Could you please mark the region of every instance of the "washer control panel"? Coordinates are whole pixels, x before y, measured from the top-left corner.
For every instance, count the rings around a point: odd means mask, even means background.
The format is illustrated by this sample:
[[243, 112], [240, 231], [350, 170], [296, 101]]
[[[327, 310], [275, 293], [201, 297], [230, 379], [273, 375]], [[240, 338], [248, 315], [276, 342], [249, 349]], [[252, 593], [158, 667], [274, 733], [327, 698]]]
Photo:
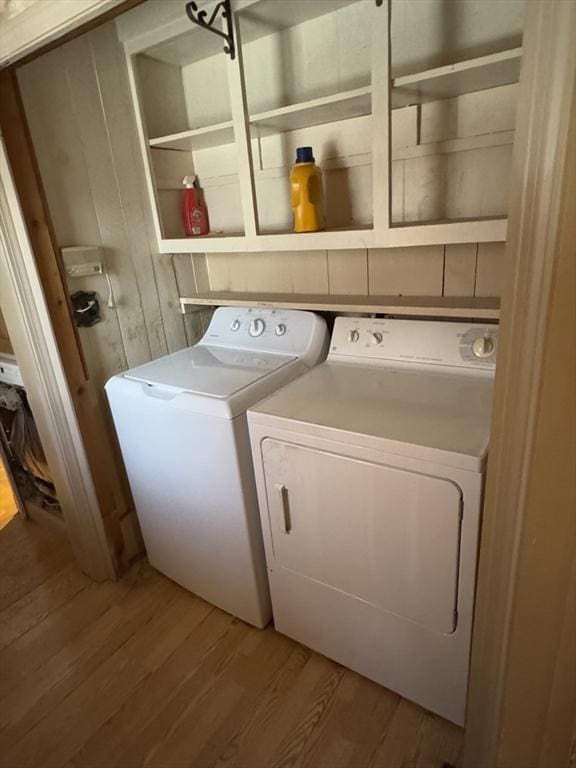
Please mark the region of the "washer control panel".
[[247, 349], [299, 356], [316, 345], [326, 344], [327, 334], [325, 320], [312, 312], [293, 310], [278, 310], [265, 308], [221, 307], [214, 311], [208, 330], [200, 343], [208, 345]]
[[335, 323], [330, 346], [330, 357], [368, 358], [376, 360], [423, 364], [433, 364], [459, 367], [493, 369], [496, 361], [498, 325], [489, 323], [476, 324], [446, 321], [408, 320], [337, 317]]

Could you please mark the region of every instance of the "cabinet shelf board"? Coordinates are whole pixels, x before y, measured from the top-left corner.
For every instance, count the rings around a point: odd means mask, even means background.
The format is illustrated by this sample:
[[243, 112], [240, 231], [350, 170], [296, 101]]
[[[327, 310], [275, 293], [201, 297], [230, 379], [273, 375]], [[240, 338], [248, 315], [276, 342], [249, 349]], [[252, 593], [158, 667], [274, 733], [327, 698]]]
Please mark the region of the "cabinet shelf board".
[[250, 123], [252, 129], [267, 129], [273, 132], [286, 132], [323, 124], [335, 122], [371, 114], [371, 86], [363, 87], [268, 111], [251, 116]]
[[507, 218], [460, 220], [440, 223], [396, 224], [386, 233], [378, 233], [372, 229], [338, 229], [307, 233], [266, 233], [250, 236], [233, 233], [227, 234], [216, 233], [205, 237], [192, 238], [164, 238], [159, 241], [159, 253], [210, 253], [221, 252], [234, 253], [306, 250], [325, 250], [383, 248], [457, 243], [502, 242], [506, 240]]
[[451, 98], [467, 93], [479, 91], [517, 82], [519, 77], [522, 47], [472, 59], [450, 65], [396, 78], [392, 82], [391, 100], [393, 108]]
[[419, 317], [429, 317], [434, 316], [456, 318], [481, 319], [499, 319], [500, 302], [498, 298], [412, 296], [373, 296], [297, 294], [275, 294], [220, 292], [207, 292], [188, 297], [180, 298], [181, 309], [184, 314], [187, 306], [246, 306], [285, 309], [303, 309], [320, 311], [367, 313], [401, 315]]
[[232, 121], [225, 122], [156, 138], [149, 140], [150, 147], [160, 149], [166, 149], [186, 151], [197, 150], [233, 143], [234, 141], [234, 134]]

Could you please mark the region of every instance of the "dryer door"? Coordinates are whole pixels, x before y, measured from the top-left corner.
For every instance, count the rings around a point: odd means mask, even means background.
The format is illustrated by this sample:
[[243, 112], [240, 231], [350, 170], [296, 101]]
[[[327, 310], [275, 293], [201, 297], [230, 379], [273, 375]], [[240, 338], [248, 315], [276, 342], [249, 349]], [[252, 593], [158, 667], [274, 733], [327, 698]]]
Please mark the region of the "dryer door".
[[392, 613], [441, 633], [451, 633], [455, 630], [458, 580], [462, 495], [460, 488], [452, 481], [268, 439], [262, 444], [267, 496], [275, 564], [371, 603], [378, 609]]

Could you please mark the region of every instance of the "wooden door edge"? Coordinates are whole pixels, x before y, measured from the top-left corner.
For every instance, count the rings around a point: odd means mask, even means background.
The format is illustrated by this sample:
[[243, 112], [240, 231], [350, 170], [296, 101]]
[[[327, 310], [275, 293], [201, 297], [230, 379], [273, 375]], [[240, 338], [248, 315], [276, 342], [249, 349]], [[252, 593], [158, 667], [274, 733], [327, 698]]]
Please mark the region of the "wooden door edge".
[[508, 278], [502, 301], [501, 325], [486, 495], [480, 555], [463, 765], [467, 768], [491, 768], [497, 764], [502, 737], [504, 683], [508, 662], [508, 646], [514, 615], [516, 578], [528, 480], [543, 371], [543, 361], [559, 235], [564, 175], [574, 170], [565, 166], [576, 79], [576, 5], [555, 0], [541, 0], [528, 4], [514, 154], [507, 250]]

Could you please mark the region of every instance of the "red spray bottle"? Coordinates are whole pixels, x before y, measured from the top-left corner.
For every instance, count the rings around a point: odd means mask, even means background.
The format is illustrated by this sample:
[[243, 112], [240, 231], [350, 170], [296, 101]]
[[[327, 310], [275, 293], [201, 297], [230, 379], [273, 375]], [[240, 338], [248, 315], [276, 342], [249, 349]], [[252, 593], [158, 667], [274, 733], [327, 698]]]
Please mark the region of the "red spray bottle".
[[210, 230], [209, 225], [208, 213], [198, 181], [196, 176], [187, 176], [182, 180], [185, 187], [183, 202], [183, 218], [185, 231], [187, 236], [201, 236], [209, 234]]

